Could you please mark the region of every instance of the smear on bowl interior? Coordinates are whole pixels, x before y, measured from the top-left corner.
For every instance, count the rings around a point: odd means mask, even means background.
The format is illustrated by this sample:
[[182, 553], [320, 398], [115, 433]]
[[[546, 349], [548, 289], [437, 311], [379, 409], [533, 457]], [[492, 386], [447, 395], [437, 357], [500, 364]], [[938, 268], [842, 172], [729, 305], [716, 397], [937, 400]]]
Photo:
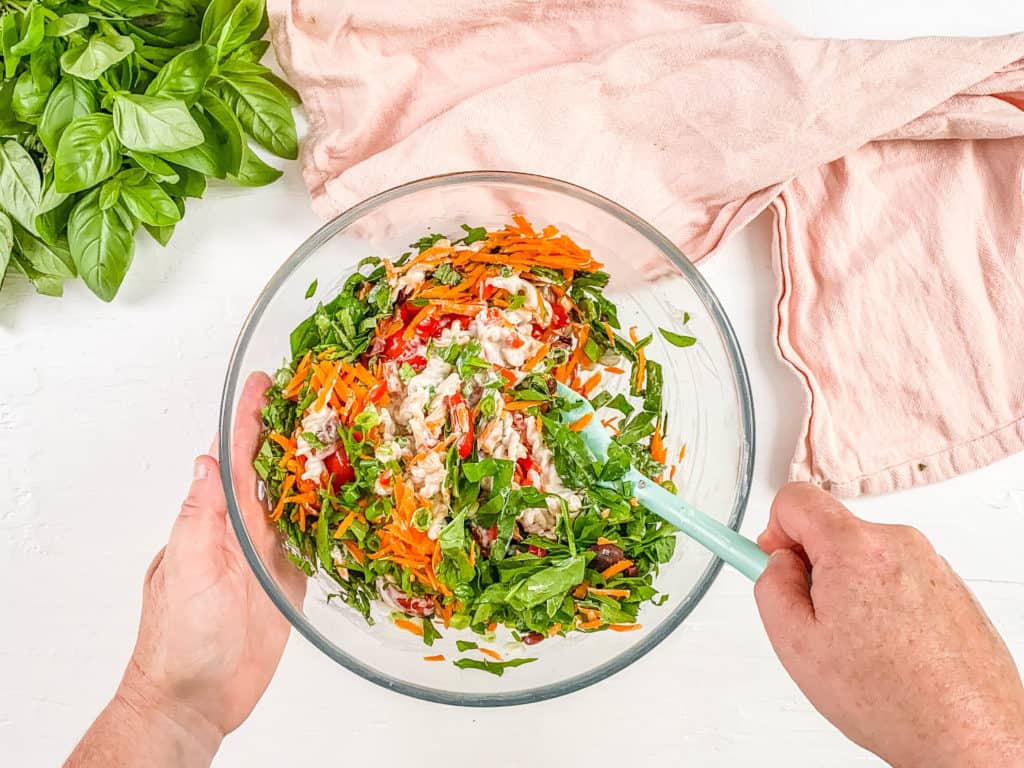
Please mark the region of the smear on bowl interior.
[[[316, 309], [291, 335], [291, 362], [277, 372], [263, 416], [266, 432], [255, 462], [294, 563], [310, 575], [322, 570], [337, 584], [337, 596], [372, 622], [371, 606], [378, 601], [389, 607], [394, 626], [418, 634], [430, 646], [445, 628], [469, 630], [489, 639], [500, 624], [527, 646], [567, 632], [633, 631], [641, 604], [664, 602], [652, 583], [659, 565], [673, 557], [676, 530], [639, 504], [621, 478], [630, 464], [673, 490], [674, 471], [665, 449], [661, 365], [644, 354], [652, 337], [621, 331], [616, 308], [603, 294], [609, 277], [589, 252], [550, 225], [538, 233], [522, 216], [497, 231], [465, 226], [458, 240], [429, 234], [403, 254], [364, 260], [336, 297]], [[606, 464], [595, 462], [577, 432], [584, 424], [560, 425], [556, 380], [589, 397], [603, 422], [616, 436]], [[459, 650], [476, 649], [489, 658], [463, 658], [454, 663], [495, 673], [524, 662], [461, 640]]]

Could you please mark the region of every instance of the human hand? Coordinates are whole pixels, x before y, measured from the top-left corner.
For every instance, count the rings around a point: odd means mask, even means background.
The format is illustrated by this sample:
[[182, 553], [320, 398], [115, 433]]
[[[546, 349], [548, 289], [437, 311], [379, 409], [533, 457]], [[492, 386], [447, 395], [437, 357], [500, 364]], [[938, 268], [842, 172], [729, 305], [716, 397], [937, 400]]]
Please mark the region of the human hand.
[[851, 739], [896, 766], [1009, 768], [1024, 765], [1024, 688], [1010, 653], [969, 590], [919, 531], [905, 526], [870, 524], [855, 517], [833, 497], [810, 484], [794, 483], [782, 488], [772, 505], [770, 522], [757, 544], [772, 554], [767, 569], [755, 585], [755, 595], [764, 626], [783, 665], [813, 705]]
[[[250, 569], [229, 522], [218, 462], [212, 455], [202, 455], [195, 460], [193, 482], [165, 546], [151, 564], [145, 578], [142, 614], [136, 646], [115, 698], [68, 762], [72, 765], [158, 764], [193, 765], [208, 763], [224, 735], [238, 727], [250, 713], [268, 685], [282, 655], [290, 625], [266, 595]], [[254, 545], [291, 601], [298, 606], [305, 593], [306, 577], [287, 561], [256, 492], [257, 480], [252, 464], [261, 431], [260, 413], [270, 381], [263, 373], [249, 377], [242, 394], [232, 442], [232, 459], [239, 489], [252, 489], [238, 500]]]

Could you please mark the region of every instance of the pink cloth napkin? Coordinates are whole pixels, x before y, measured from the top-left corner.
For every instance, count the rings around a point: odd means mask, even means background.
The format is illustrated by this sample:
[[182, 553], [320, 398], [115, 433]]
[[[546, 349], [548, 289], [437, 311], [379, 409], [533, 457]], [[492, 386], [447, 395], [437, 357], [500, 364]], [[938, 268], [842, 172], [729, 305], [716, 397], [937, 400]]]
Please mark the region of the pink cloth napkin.
[[617, 200], [651, 221], [697, 262], [770, 205], [776, 216], [774, 261], [780, 289], [775, 325], [779, 351], [801, 380], [808, 398], [791, 474], [845, 495], [881, 492], [948, 477], [994, 461], [1024, 444], [1024, 34], [989, 39], [827, 40], [805, 38], [756, 3], [736, 1], [602, 0], [388, 0], [269, 0], [272, 34], [280, 64], [304, 99], [311, 126], [302, 161], [315, 209], [327, 217], [380, 190], [414, 178], [451, 171], [492, 167], [562, 177]]

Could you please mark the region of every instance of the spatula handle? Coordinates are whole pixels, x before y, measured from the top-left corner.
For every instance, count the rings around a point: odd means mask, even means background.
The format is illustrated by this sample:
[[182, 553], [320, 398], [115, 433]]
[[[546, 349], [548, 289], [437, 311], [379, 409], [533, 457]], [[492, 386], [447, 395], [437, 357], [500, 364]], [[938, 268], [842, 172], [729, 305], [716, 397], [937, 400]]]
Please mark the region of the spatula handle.
[[752, 581], [756, 581], [766, 568], [769, 556], [753, 542], [719, 521], [708, 516], [666, 489], [637, 473], [637, 477], [634, 481], [634, 493], [640, 502], [746, 576]]

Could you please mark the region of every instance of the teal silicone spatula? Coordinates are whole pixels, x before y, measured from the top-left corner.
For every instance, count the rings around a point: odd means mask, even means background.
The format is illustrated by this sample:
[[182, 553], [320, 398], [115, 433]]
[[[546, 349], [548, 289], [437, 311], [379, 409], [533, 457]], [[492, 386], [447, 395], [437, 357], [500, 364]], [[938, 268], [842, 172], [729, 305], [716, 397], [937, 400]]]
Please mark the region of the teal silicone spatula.
[[[766, 567], [769, 556], [753, 542], [717, 520], [710, 517], [631, 467], [622, 479], [633, 484], [634, 495], [639, 502], [753, 581], [757, 580]], [[607, 461], [611, 436], [595, 417], [579, 433], [590, 452], [599, 460]], [[558, 393], [571, 407], [560, 414], [561, 421], [566, 424], [576, 423], [588, 413], [594, 412], [588, 400], [559, 382]]]

